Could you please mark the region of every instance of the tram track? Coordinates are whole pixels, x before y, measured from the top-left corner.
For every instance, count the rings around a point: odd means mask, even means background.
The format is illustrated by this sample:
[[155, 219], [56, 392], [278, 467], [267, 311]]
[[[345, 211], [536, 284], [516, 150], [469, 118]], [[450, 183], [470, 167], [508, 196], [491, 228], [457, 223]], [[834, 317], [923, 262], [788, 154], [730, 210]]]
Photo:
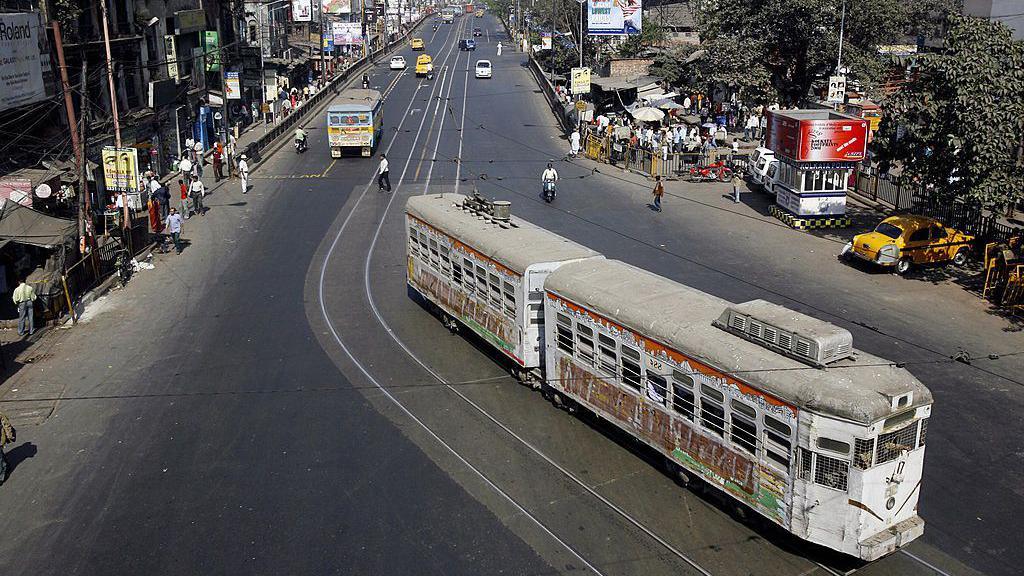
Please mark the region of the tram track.
[[[627, 511], [600, 493], [575, 474], [504, 423], [477, 402], [467, 396], [436, 370], [418, 356], [387, 322], [377, 305], [370, 277], [373, 257], [386, 220], [406, 178], [429, 108], [429, 104], [414, 138], [410, 153], [392, 194], [381, 211], [363, 261], [363, 290], [375, 319], [407, 356], [442, 386], [520, 445], [541, 459], [564, 477], [695, 571], [705, 576], [713, 576], [708, 569]], [[363, 190], [344, 219], [322, 261], [319, 277], [318, 293], [320, 310], [333, 338], [363, 375], [392, 403], [465, 466], [555, 541], [577, 558], [596, 574], [602, 573], [578, 551], [560, 537], [460, 453], [389, 391], [356, 356], [335, 328], [327, 311], [324, 296], [325, 275], [329, 263], [351, 220], [373, 184], [372, 179]], [[446, 66], [454, 47], [450, 46], [443, 63], [435, 109], [427, 138], [433, 129], [439, 107], [443, 103], [441, 123], [423, 189], [424, 194], [429, 188], [445, 119], [445, 112], [450, 110], [448, 98], [455, 80], [456, 66]], [[818, 561], [802, 558], [813, 565], [811, 571], [819, 569], [836, 576], [850, 576], [859, 570], [840, 571]], [[419, 91], [418, 86], [395, 133], [399, 132]], [[461, 170], [461, 158], [464, 135], [460, 129], [457, 170]], [[907, 555], [943, 576], [947, 575], [912, 555]], [[464, 86], [468, 88], [469, 62], [465, 70]], [[446, 80], [448, 84], [444, 100], [440, 100]], [[465, 124], [465, 92], [461, 119]], [[388, 152], [394, 144], [394, 140], [388, 145]], [[458, 28], [463, 29], [464, 20]]]

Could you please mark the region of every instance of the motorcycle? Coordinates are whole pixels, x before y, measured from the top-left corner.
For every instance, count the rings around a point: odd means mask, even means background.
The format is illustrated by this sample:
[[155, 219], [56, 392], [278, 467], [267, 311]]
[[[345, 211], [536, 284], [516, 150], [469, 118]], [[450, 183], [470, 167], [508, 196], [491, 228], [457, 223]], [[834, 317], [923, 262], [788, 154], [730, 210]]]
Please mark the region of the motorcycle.
[[364, 89], [369, 89], [370, 85], [369, 80], [365, 75], [362, 81], [362, 85]]
[[300, 154], [306, 151], [308, 147], [306, 139], [296, 139], [294, 142], [294, 146], [297, 154]]
[[730, 181], [733, 175], [732, 169], [722, 160], [706, 166], [696, 166], [689, 169], [689, 178], [691, 182], [696, 182], [715, 181], [726, 182]]
[[553, 201], [556, 195], [556, 186], [555, 181], [549, 180], [544, 182], [543, 187], [543, 195], [545, 202], [550, 203]]

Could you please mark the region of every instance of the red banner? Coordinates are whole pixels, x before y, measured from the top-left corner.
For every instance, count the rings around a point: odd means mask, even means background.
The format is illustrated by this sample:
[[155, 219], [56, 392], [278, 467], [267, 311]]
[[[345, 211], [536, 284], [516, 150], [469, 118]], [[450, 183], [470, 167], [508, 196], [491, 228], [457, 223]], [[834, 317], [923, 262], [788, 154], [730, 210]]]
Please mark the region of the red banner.
[[768, 146], [779, 155], [796, 161], [819, 162], [829, 162], [833, 161], [856, 162], [863, 160], [866, 152], [868, 130], [866, 121], [861, 119], [818, 119], [796, 118], [777, 112], [771, 113], [768, 125]]

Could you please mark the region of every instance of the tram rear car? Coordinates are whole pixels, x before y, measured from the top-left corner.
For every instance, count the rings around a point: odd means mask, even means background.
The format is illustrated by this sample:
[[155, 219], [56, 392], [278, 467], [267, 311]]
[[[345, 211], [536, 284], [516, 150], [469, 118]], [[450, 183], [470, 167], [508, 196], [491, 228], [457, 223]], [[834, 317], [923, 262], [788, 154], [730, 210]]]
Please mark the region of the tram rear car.
[[599, 253], [518, 218], [511, 220], [506, 205], [493, 214], [495, 205], [479, 198], [447, 193], [411, 197], [406, 204], [408, 285], [439, 309], [449, 327], [463, 326], [471, 330], [511, 361], [518, 378], [539, 385], [542, 378], [543, 295], [544, 281], [549, 273], [568, 262], [601, 257]]
[[549, 275], [545, 283], [546, 391], [561, 402], [580, 404], [663, 454], [682, 479], [695, 475], [803, 539], [870, 561], [892, 552], [923, 533], [924, 522], [917, 514], [927, 425], [932, 401], [930, 391], [906, 370], [853, 348], [850, 332], [825, 322], [761, 300], [737, 305], [632, 266], [612, 260], [594, 259], [564, 265]]

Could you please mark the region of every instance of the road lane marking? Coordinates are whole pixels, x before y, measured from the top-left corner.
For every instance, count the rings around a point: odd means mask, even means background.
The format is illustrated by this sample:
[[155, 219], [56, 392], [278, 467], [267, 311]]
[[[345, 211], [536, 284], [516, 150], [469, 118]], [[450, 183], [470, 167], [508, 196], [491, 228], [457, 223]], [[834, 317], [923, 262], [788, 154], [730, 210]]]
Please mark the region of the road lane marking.
[[326, 177], [327, 173], [334, 167], [337, 162], [337, 158], [334, 158], [329, 164], [325, 170], [321, 173], [319, 177], [322, 178]]

